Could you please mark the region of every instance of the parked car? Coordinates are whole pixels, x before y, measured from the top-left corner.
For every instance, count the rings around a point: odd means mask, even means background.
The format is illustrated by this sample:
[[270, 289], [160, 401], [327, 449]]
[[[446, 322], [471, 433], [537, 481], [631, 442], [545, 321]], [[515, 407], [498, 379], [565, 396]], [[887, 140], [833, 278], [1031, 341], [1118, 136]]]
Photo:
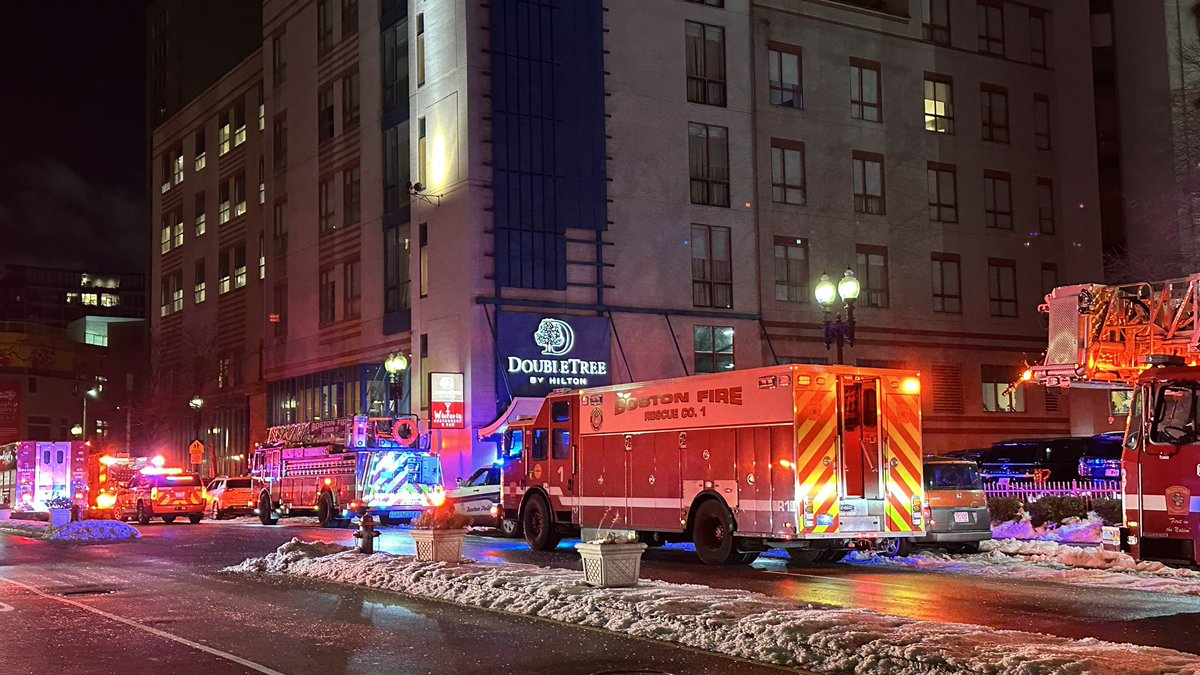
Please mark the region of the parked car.
[[979, 457], [980, 474], [985, 482], [1032, 481], [1036, 482], [1059, 481], [1070, 481], [1078, 478], [1079, 461], [1093, 446], [1092, 437], [1067, 437], [1063, 438], [1009, 440], [995, 444]]
[[207, 487], [207, 499], [208, 505], [206, 511], [212, 520], [219, 520], [227, 516], [245, 515], [252, 513], [256, 505], [259, 492], [258, 486], [253, 478], [247, 477], [234, 477], [223, 476], [213, 479]]
[[135, 517], [139, 524], [147, 525], [152, 517], [161, 517], [164, 522], [172, 523], [180, 516], [186, 516], [192, 524], [199, 523], [203, 517], [206, 504], [204, 496], [205, 488], [198, 474], [177, 468], [148, 467], [134, 474], [127, 483], [118, 489], [114, 506], [114, 516], [122, 521]]
[[921, 543], [943, 544], [970, 552], [978, 552], [980, 541], [991, 539], [990, 517], [979, 471], [975, 463], [969, 460], [940, 457], [929, 457], [924, 460], [925, 497], [929, 504], [929, 513], [926, 525], [926, 535], [917, 541]]
[[460, 477], [456, 479], [457, 487], [446, 492], [447, 503], [453, 504], [458, 512], [471, 516], [475, 523], [500, 525], [502, 519], [500, 514], [501, 484], [501, 466], [491, 465], [477, 470], [466, 480]]
[[1087, 454], [1080, 458], [1078, 466], [1078, 474], [1080, 478], [1087, 480], [1119, 480], [1122, 474], [1122, 466], [1121, 461], [1123, 434], [1118, 433], [1102, 434], [1092, 437], [1092, 444]]

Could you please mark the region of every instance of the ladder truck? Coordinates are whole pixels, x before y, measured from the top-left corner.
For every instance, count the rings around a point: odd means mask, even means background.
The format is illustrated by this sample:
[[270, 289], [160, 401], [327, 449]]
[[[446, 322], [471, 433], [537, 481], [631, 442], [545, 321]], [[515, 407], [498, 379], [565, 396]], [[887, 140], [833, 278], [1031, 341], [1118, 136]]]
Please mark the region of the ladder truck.
[[1200, 273], [1185, 278], [1118, 285], [1083, 284], [1054, 288], [1038, 309], [1049, 316], [1048, 346], [1042, 363], [1025, 370], [1021, 380], [1057, 387], [1086, 387], [1134, 390], [1122, 452], [1122, 496], [1124, 523], [1118, 528], [1105, 528], [1105, 546], [1120, 548], [1137, 558], [1200, 563], [1200, 419], [1200, 283]]

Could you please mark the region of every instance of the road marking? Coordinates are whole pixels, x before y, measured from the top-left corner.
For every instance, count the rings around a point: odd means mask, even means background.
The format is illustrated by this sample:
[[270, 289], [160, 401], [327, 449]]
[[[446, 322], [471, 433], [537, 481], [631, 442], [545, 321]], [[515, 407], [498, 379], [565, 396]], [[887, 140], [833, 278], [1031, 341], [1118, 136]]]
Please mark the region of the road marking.
[[766, 573], [790, 576], [806, 577], [829, 581], [837, 581], [845, 583], [858, 584], [871, 584], [886, 587], [907, 590], [914, 590], [909, 586], [859, 578], [855, 578], [839, 577], [786, 571], [764, 570]]
[[173, 641], [220, 658], [230, 661], [267, 675], [285, 675], [279, 671], [221, 650], [210, 647], [115, 614], [110, 613], [83, 603], [46, 593], [32, 586], [0, 576], [0, 582], [5, 582], [25, 589], [41, 597], [53, 600], [85, 610], [165, 639]]
[[0, 602], [0, 612], [7, 612], [14, 611], [14, 607], [6, 603]]

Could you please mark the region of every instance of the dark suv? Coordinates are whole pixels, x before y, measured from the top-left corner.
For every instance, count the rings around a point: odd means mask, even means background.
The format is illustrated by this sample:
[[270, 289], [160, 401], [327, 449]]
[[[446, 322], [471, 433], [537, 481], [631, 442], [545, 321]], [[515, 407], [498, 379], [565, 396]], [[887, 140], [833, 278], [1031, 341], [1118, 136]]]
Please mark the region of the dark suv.
[[980, 475], [985, 482], [1030, 481], [1040, 482], [1053, 481], [1071, 481], [1079, 478], [1080, 459], [1089, 453], [1094, 445], [1092, 437], [1066, 437], [1062, 438], [1009, 440], [995, 444], [979, 456]]

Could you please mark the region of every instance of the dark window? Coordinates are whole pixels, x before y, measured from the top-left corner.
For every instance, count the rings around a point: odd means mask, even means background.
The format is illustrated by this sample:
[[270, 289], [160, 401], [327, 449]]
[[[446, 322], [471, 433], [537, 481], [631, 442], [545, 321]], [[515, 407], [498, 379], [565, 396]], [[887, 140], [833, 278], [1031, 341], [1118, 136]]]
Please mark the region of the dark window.
[[552, 403], [551, 416], [552, 421], [557, 422], [566, 422], [570, 420], [570, 406], [568, 401], [561, 401]]
[[1009, 143], [1009, 126], [1006, 88], [987, 84], [981, 84], [981, 107], [982, 131], [984, 140], [1003, 143]]
[[808, 302], [809, 276], [807, 241], [803, 239], [775, 236], [774, 241], [775, 285], [775, 300], [790, 302]]
[[696, 325], [693, 332], [694, 368], [695, 373], [708, 373], [728, 371], [734, 369], [734, 328], [725, 326], [710, 326]]
[[958, 221], [956, 179], [956, 168], [952, 165], [933, 162], [927, 162], [928, 212], [930, 221], [953, 223]]
[[806, 186], [804, 144], [800, 142], [772, 138], [771, 143], [772, 175], [772, 198], [774, 202], [801, 205], [806, 205]]
[[978, 47], [980, 52], [1003, 57], [1005, 53], [1003, 10], [1003, 5], [995, 0], [980, 0], [977, 5]]
[[552, 459], [559, 460], [570, 459], [570, 432], [566, 429], [555, 429], [552, 433]]
[[384, 133], [384, 151], [383, 182], [384, 212], [390, 214], [409, 204], [410, 196], [406, 188], [409, 172], [409, 146], [406, 123], [388, 128]]
[[690, 201], [694, 204], [728, 207], [730, 197], [728, 153], [728, 132], [726, 127], [691, 122], [689, 126]]
[[384, 283], [385, 311], [391, 312], [410, 307], [409, 295], [410, 277], [410, 247], [409, 228], [405, 226], [385, 229], [385, 274]]
[[1041, 268], [1041, 279], [1043, 295], [1047, 295], [1058, 286], [1057, 264], [1049, 262], [1043, 262]]
[[1039, 232], [1043, 234], [1053, 234], [1055, 230], [1055, 215], [1053, 187], [1053, 183], [1051, 179], [1043, 177], [1037, 177], [1037, 200]]
[[990, 312], [992, 316], [1007, 317], [1017, 317], [1017, 302], [1015, 261], [1007, 259], [988, 258]]
[[317, 10], [317, 40], [318, 52], [322, 53], [326, 51], [331, 47], [333, 39], [333, 13], [332, 0], [322, 0], [318, 3]]
[[418, 275], [419, 295], [423, 298], [427, 297], [429, 293], [429, 265], [428, 260], [429, 256], [428, 235], [427, 223], [419, 223], [418, 240]]
[[949, 0], [923, 0], [923, 34], [925, 39], [940, 44], [950, 44], [950, 29]]
[[323, 233], [334, 229], [334, 219], [335, 211], [334, 206], [333, 183], [332, 179], [328, 178], [324, 178], [319, 183], [318, 189], [319, 203], [319, 231]]
[[349, 225], [359, 222], [361, 210], [360, 183], [360, 167], [356, 165], [343, 170], [343, 204], [344, 224]]
[[926, 130], [938, 133], [954, 133], [953, 93], [952, 80], [948, 77], [926, 72], [924, 80], [924, 117]]
[[850, 58], [851, 118], [877, 122], [882, 121], [882, 113], [881, 102], [882, 96], [880, 63], [854, 58]]
[[321, 325], [332, 323], [336, 318], [336, 285], [333, 269], [328, 269], [320, 272], [319, 279], [319, 320]]
[[358, 318], [361, 313], [361, 265], [359, 260], [345, 262], [343, 269], [343, 318]]
[[1010, 175], [1006, 172], [984, 170], [985, 225], [990, 228], [1011, 230], [1013, 226]]
[[722, 27], [687, 21], [685, 25], [687, 88], [687, 101], [717, 106], [726, 106], [725, 32]]
[[728, 308], [732, 307], [732, 272], [730, 228], [724, 227], [693, 224], [691, 234], [693, 292], [693, 305], [697, 307], [713, 307]]
[[358, 126], [360, 113], [360, 77], [357, 69], [342, 79], [342, 128], [343, 132]]
[[416, 67], [417, 85], [420, 86], [424, 85], [426, 80], [426, 71], [425, 26], [423, 13], [416, 16]]
[[287, 77], [287, 62], [284, 39], [285, 39], [285, 32], [280, 32], [273, 36], [272, 43], [272, 50], [273, 60], [272, 64], [273, 72], [273, 86], [278, 87], [286, 81]]
[[273, 293], [273, 317], [271, 317], [274, 327], [274, 337], [279, 338], [286, 337], [288, 326], [287, 297], [287, 284], [279, 283], [274, 286]]
[[1048, 65], [1046, 23], [1045, 13], [1037, 9], [1030, 9], [1030, 60], [1032, 64], [1044, 66]]
[[383, 53], [382, 74], [383, 82], [382, 93], [383, 97], [382, 106], [385, 113], [395, 109], [408, 102], [408, 80], [407, 21], [402, 21], [383, 31], [382, 37]]
[[960, 256], [956, 254], [933, 252], [931, 256], [932, 278], [932, 297], [933, 311], [941, 313], [961, 313], [961, 289]]
[[33, 394], [37, 393], [38, 389], [38, 381], [36, 377], [29, 377], [27, 380], [27, 387], [28, 393]]
[[1048, 150], [1051, 148], [1050, 116], [1050, 104], [1047, 96], [1040, 94], [1034, 94], [1034, 104], [1035, 122], [1034, 129], [1035, 147], [1039, 149]]
[[853, 151], [853, 168], [854, 210], [859, 213], [880, 214], [885, 213], [884, 181], [883, 167], [884, 159], [882, 155], [858, 151]]
[[769, 44], [768, 59], [768, 67], [771, 104], [803, 109], [804, 105], [802, 82], [802, 52], [800, 47], [773, 42]]
[[867, 245], [858, 245], [856, 248], [858, 275], [861, 285], [860, 306], [886, 308], [889, 304], [888, 261], [887, 247]]
[[274, 203], [273, 216], [274, 247], [276, 254], [281, 254], [287, 252], [288, 240], [287, 203], [286, 198]]
[[533, 434], [532, 459], [535, 461], [545, 461], [548, 457], [548, 432], [543, 429], [536, 429]]
[[319, 142], [324, 142], [329, 140], [334, 136], [335, 130], [334, 94], [332, 84], [322, 88], [318, 95], [318, 138]]
[[279, 114], [274, 120], [273, 125], [273, 162], [274, 170], [278, 172], [286, 168], [288, 160], [288, 140], [287, 135], [288, 127], [288, 123], [286, 111]]
[[359, 17], [358, 16], [358, 0], [341, 0], [341, 34], [343, 39], [355, 34], [358, 30]]

